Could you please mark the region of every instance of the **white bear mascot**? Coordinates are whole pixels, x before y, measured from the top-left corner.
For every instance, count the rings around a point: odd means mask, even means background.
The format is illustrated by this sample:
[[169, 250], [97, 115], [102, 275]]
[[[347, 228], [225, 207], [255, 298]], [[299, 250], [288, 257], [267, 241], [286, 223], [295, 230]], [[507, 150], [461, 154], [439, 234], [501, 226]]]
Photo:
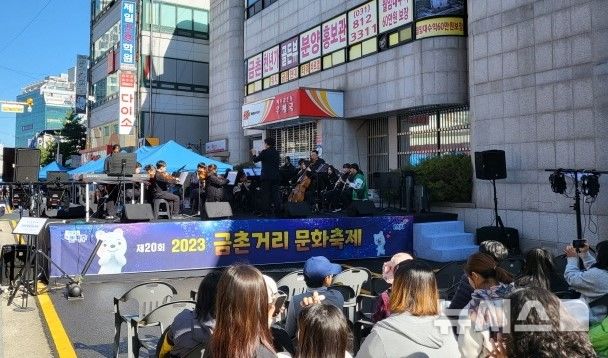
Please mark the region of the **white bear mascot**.
[[99, 259], [98, 263], [100, 267], [98, 274], [116, 274], [121, 273], [121, 269], [127, 262], [125, 255], [127, 250], [127, 243], [123, 233], [123, 229], [118, 228], [111, 232], [97, 231], [95, 235], [98, 241], [103, 241], [97, 252]]
[[382, 256], [386, 254], [385, 252], [385, 248], [384, 247], [386, 242], [385, 237], [383, 233], [383, 231], [378, 232], [380, 233], [374, 234], [374, 242], [376, 246], [377, 252], [377, 256]]

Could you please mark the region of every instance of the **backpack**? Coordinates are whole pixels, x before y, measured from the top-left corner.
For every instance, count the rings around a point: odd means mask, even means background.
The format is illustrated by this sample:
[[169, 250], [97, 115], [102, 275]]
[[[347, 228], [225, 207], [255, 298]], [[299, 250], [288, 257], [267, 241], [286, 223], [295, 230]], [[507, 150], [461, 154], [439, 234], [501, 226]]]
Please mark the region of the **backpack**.
[[593, 347], [600, 357], [608, 357], [608, 316], [599, 323], [590, 328], [589, 337]]

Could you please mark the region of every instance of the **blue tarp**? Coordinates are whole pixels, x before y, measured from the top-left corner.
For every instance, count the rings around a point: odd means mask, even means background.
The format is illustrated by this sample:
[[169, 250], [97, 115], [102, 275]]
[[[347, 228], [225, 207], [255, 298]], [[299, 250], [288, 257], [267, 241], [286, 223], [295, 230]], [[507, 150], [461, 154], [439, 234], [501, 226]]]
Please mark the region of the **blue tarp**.
[[47, 173], [50, 171], [56, 171], [67, 172], [69, 168], [66, 168], [60, 165], [55, 161], [53, 161], [42, 168], [40, 169], [39, 174], [39, 179], [46, 179], [47, 177]]
[[[152, 147], [144, 147], [140, 148], [135, 152], [137, 156], [137, 161], [144, 166], [148, 164], [155, 165], [157, 161], [164, 160], [167, 164], [167, 172], [173, 172], [182, 169], [182, 171], [196, 171], [196, 167], [198, 163], [202, 162], [207, 165], [214, 164], [218, 166], [218, 173], [222, 174], [227, 170], [232, 170], [232, 165], [208, 158], [182, 146], [171, 140], [163, 145]], [[103, 173], [105, 157], [97, 160], [89, 162], [80, 167], [68, 172], [71, 175], [90, 173]]]

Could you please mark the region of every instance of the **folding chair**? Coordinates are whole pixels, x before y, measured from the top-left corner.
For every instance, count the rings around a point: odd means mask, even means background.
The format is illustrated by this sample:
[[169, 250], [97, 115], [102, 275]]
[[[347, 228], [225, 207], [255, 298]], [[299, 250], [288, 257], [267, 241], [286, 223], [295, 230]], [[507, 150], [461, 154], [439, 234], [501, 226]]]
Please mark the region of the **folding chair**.
[[195, 306], [195, 302], [189, 301], [173, 301], [159, 306], [140, 319], [132, 318], [130, 322], [131, 331], [134, 332], [132, 346], [133, 350], [129, 352], [129, 356], [138, 357], [140, 348], [143, 347], [150, 351], [154, 349], [157, 345], [150, 345], [149, 342], [141, 339], [138, 331], [142, 328], [156, 326], [160, 327], [160, 332], [165, 332], [165, 328], [170, 326], [173, 321], [178, 314], [185, 310], [194, 310]]
[[[132, 346], [134, 333], [131, 329], [130, 321], [134, 318], [142, 318], [157, 307], [170, 301], [177, 293], [176, 289], [172, 286], [163, 282], [151, 282], [138, 285], [130, 289], [119, 298], [113, 297], [115, 329], [113, 348], [113, 357], [118, 357], [120, 341], [120, 333], [122, 324], [126, 323], [128, 328], [128, 332], [127, 336], [129, 353], [132, 354], [133, 350]], [[124, 303], [131, 300], [135, 300], [138, 304], [138, 311], [133, 314], [126, 314], [120, 311], [121, 302]]]
[[305, 292], [307, 288], [306, 284], [304, 280], [304, 275], [302, 270], [298, 270], [288, 274], [283, 277], [277, 282], [277, 286], [280, 291], [284, 292], [287, 296], [287, 304], [291, 301], [294, 296]]

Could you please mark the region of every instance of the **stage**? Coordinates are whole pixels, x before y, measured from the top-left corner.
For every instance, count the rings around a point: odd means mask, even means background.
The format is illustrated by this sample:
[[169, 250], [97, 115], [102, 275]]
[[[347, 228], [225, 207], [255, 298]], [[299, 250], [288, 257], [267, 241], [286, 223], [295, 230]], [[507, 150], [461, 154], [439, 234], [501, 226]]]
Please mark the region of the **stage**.
[[[413, 252], [413, 222], [453, 220], [453, 215], [440, 213], [410, 214], [395, 211], [382, 215], [352, 217], [336, 214], [319, 215], [308, 218], [233, 218], [229, 220], [162, 220], [149, 222], [127, 223], [71, 221], [67, 222], [54, 221], [49, 223], [44, 234], [52, 260], [70, 275], [79, 274], [100, 240], [101, 242], [86, 276], [150, 272], [163, 272], [206, 269], [226, 266], [240, 261], [256, 265], [271, 265], [301, 262], [312, 256], [322, 255], [336, 261], [366, 259], [390, 256], [399, 251]], [[50, 266], [50, 277], [62, 276], [55, 266]]]

